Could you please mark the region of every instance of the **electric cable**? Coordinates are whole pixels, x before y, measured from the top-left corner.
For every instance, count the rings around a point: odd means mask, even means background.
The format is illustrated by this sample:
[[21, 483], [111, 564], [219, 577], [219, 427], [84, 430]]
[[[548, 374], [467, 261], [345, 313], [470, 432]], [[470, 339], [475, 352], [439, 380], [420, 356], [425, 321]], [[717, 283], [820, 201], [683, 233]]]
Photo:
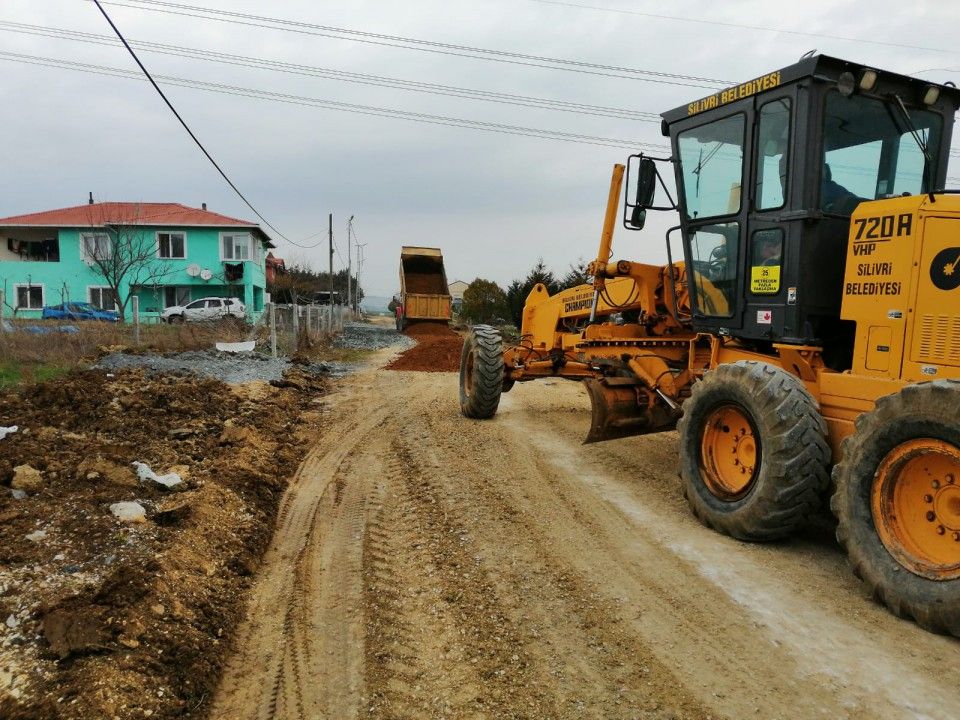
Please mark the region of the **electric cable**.
[[100, 0], [92, 0], [151, 84], [194, 142], [231, 188], [259, 219], [280, 237], [290, 242], [288, 238], [264, 217], [239, 189], [203, 145], [154, 79], [134, 51], [127, 42], [121, 32], [101, 5]]
[[503, 63], [680, 86], [695, 87], [713, 90], [735, 84], [731, 81], [643, 69], [616, 66], [455, 44], [341, 28], [279, 18], [155, 0], [88, 0], [131, 9], [183, 16], [254, 27], [364, 43]]
[[[265, 59], [153, 42], [128, 39], [130, 44], [141, 51], [265, 70], [293, 75], [324, 78], [348, 83], [390, 88], [497, 103], [583, 114], [659, 123], [660, 116], [654, 113], [621, 108], [503, 93], [367, 74]], [[114, 46], [120, 44], [116, 39], [108, 36], [53, 27], [27, 24], [0, 20], [0, 31], [81, 42], [95, 45]]]
[[575, 3], [562, 0], [530, 0], [536, 3], [628, 15], [715, 26], [745, 29], [816, 38], [821, 38], [851, 42], [951, 54], [957, 54], [955, 50], [899, 43], [842, 36], [829, 34], [753, 25], [723, 21], [674, 16], [627, 9], [613, 8]]
[[[394, 119], [402, 119], [429, 124], [478, 130], [488, 132], [563, 141], [621, 149], [647, 148], [659, 151], [669, 150], [668, 146], [654, 143], [589, 135], [584, 134], [475, 120], [334, 101], [178, 77], [159, 75], [153, 76], [169, 85], [201, 90], [222, 94], [266, 100], [295, 105], [327, 109]], [[0, 51], [0, 59], [34, 65], [79, 71], [128, 79], [142, 80], [139, 73], [120, 68], [83, 63], [56, 58], [50, 58]], [[291, 245], [295, 243], [284, 237]]]

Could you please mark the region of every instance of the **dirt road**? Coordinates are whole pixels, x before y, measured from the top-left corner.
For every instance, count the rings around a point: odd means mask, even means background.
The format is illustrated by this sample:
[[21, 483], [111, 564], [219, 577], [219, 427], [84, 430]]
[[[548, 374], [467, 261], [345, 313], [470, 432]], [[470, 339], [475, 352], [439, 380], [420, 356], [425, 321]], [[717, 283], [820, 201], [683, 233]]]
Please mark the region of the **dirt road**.
[[279, 527], [254, 592], [249, 618], [214, 705], [215, 718], [943, 718], [955, 715], [960, 699], [954, 672], [960, 664], [960, 642], [932, 635], [893, 617], [865, 597], [826, 526], [792, 542], [768, 546], [741, 544], [703, 529], [687, 512], [675, 475], [677, 443], [675, 434], [581, 446], [588, 424], [588, 401], [579, 385], [554, 381], [518, 385], [505, 397], [493, 422], [462, 419], [456, 403], [456, 376], [370, 369], [345, 380], [330, 398], [328, 431], [312, 450], [285, 498]]

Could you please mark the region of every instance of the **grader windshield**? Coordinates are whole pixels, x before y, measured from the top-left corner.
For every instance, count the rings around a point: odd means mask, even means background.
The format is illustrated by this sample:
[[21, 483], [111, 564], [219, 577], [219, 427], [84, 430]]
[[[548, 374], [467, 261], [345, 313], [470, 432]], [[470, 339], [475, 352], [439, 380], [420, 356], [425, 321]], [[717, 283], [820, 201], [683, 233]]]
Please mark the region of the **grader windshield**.
[[[859, 202], [904, 194], [918, 194], [929, 190], [930, 169], [918, 141], [924, 145], [930, 157], [937, 157], [942, 129], [941, 115], [928, 111], [907, 110], [913, 129], [908, 126], [907, 119], [897, 105], [895, 99], [885, 100], [861, 96], [846, 98], [835, 92], [827, 95], [824, 122], [824, 161], [821, 192], [821, 210], [848, 216]], [[914, 129], [917, 133], [917, 139], [911, 136]]]

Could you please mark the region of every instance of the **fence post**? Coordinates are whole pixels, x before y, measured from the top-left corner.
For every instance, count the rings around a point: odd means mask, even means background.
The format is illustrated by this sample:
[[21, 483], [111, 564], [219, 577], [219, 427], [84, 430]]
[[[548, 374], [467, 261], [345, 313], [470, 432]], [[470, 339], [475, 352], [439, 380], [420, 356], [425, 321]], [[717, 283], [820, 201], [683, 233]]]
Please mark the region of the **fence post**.
[[132, 316], [134, 328], [134, 343], [139, 346], [140, 342], [140, 325], [139, 302], [139, 297], [135, 295], [131, 298], [132, 306]]
[[276, 305], [272, 301], [269, 305], [269, 323], [270, 333], [271, 353], [273, 358], [277, 359], [277, 344], [276, 321]]
[[292, 320], [292, 328], [294, 340], [294, 346], [297, 345], [299, 338], [299, 315], [300, 307], [298, 304], [294, 303], [291, 308]]
[[4, 315], [5, 309], [5, 291], [2, 289], [0, 289], [0, 321], [2, 321]]

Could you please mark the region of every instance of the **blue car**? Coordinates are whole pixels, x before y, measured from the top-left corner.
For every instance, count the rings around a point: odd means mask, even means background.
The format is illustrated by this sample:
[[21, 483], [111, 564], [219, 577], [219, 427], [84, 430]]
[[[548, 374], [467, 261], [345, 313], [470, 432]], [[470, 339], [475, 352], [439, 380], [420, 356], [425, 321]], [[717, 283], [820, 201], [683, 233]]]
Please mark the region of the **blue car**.
[[88, 303], [80, 302], [68, 302], [57, 305], [44, 307], [42, 313], [42, 319], [63, 320], [96, 320], [108, 322], [119, 322], [119, 314], [114, 311], [102, 310]]

